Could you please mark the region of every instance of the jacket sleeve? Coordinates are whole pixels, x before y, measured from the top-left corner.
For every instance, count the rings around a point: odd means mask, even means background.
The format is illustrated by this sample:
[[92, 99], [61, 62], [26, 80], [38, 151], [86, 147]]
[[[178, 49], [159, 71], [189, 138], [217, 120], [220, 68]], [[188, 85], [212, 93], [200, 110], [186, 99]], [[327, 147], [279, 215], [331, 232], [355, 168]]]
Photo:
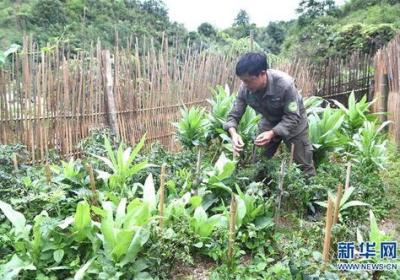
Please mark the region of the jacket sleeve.
[[293, 83], [284, 91], [284, 113], [281, 121], [272, 129], [274, 133], [284, 138], [288, 138], [296, 128], [300, 122], [301, 118], [300, 110], [300, 106], [301, 98]]
[[225, 122], [223, 126], [225, 130], [229, 130], [229, 128], [233, 127], [237, 128], [241, 118], [243, 115], [246, 109], [247, 105], [245, 97], [245, 92], [242, 86], [239, 90], [239, 91], [233, 106], [227, 117], [227, 121]]

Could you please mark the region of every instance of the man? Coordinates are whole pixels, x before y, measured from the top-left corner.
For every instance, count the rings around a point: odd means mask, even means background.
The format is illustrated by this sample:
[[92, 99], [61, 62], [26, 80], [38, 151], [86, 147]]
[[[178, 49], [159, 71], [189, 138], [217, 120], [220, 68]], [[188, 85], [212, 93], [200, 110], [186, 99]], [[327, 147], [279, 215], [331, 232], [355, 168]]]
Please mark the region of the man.
[[264, 154], [267, 158], [271, 158], [275, 153], [282, 140], [289, 147], [294, 143], [294, 161], [299, 164], [306, 176], [310, 177], [315, 175], [315, 169], [313, 165], [312, 154], [312, 146], [308, 137], [308, 126], [307, 117], [303, 102], [295, 87], [293, 78], [287, 74], [277, 70], [269, 69], [266, 56], [261, 53], [250, 52], [243, 55], [239, 60], [236, 66], [236, 74], [242, 82], [238, 95], [225, 123], [224, 127], [229, 133], [232, 139], [234, 152], [238, 153], [243, 150], [244, 143], [241, 137], [237, 132], [237, 126], [248, 105], [253, 108], [256, 112], [262, 115], [259, 125], [260, 133], [253, 144], [264, 147]]

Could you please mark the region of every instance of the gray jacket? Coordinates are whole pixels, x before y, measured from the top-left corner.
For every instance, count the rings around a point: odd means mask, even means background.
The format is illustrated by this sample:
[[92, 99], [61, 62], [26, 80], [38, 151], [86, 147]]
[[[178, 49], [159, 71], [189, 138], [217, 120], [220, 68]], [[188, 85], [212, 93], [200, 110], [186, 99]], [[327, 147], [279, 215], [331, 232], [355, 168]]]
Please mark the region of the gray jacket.
[[238, 124], [248, 105], [254, 109], [258, 113], [263, 115], [259, 125], [261, 131], [273, 130], [275, 134], [280, 136], [284, 139], [289, 139], [303, 132], [308, 126], [307, 117], [302, 98], [295, 87], [293, 78], [284, 72], [272, 69], [267, 69], [267, 87], [265, 92], [250, 92], [243, 84], [240, 88], [233, 106], [224, 125], [224, 129], [228, 130], [231, 126], [237, 128]]

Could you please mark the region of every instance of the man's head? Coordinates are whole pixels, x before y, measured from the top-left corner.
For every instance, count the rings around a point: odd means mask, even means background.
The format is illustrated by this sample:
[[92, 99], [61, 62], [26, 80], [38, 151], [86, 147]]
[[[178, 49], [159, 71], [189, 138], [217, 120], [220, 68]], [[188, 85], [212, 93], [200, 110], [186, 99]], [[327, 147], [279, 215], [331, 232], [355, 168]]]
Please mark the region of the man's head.
[[267, 61], [267, 59], [265, 55], [261, 53], [250, 52], [241, 56], [236, 66], [236, 75], [241, 79], [244, 84], [249, 90], [254, 92], [265, 88], [267, 83], [267, 78], [266, 71], [269, 67]]

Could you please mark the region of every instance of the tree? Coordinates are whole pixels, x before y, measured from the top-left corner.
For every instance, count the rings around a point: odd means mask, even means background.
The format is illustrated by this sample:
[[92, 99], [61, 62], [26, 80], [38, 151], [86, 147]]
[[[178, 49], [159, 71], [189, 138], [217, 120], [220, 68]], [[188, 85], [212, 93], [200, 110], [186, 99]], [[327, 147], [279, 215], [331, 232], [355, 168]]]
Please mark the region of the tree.
[[248, 14], [245, 10], [241, 9], [236, 17], [234, 21], [233, 26], [248, 26], [250, 23], [250, 19]]
[[299, 15], [298, 22], [301, 27], [309, 23], [315, 19], [321, 16], [337, 13], [337, 8], [334, 0], [301, 0], [299, 6], [296, 11]]
[[282, 44], [286, 36], [287, 24], [282, 21], [277, 22], [270, 22], [267, 27], [263, 28], [258, 28], [255, 34], [255, 40], [259, 43], [261, 47], [276, 55], [280, 53]]
[[197, 29], [198, 33], [208, 38], [213, 37], [216, 35], [216, 29], [209, 23], [205, 22], [201, 24], [200, 24], [198, 28]]
[[65, 24], [67, 20], [65, 10], [63, 4], [58, 0], [39, 0], [33, 5], [32, 10], [32, 16], [31, 18], [33, 23], [38, 25], [42, 27], [47, 27], [53, 25], [61, 25]]

